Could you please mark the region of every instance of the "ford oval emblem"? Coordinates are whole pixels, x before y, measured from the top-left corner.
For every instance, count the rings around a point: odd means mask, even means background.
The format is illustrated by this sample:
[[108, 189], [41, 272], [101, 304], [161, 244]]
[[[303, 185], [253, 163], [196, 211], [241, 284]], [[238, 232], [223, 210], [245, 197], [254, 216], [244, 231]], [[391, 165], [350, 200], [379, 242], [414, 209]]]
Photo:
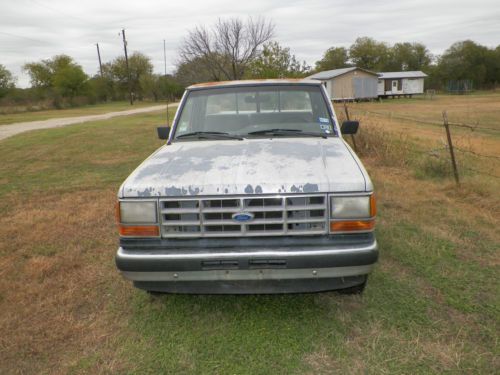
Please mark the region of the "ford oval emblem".
[[236, 213], [232, 215], [232, 219], [235, 221], [240, 222], [246, 222], [250, 221], [254, 218], [254, 214], [250, 213]]

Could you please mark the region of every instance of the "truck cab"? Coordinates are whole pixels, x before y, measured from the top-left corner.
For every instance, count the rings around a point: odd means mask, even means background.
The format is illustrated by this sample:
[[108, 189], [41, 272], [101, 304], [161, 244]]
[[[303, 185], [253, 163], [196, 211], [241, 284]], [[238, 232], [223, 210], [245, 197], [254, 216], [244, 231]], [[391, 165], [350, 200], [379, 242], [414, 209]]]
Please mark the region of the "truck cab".
[[158, 135], [167, 142], [142, 163], [124, 182], [118, 192], [117, 215], [120, 239], [120, 246], [115, 258], [117, 267], [125, 278], [131, 280], [136, 287], [152, 292], [229, 294], [312, 292], [338, 290], [350, 293], [361, 292], [379, 255], [374, 230], [376, 207], [372, 183], [360, 160], [343, 138], [343, 134], [356, 133], [358, 122], [349, 121], [339, 124], [332, 105], [321, 82], [309, 80], [261, 80], [220, 82], [194, 85], [187, 88], [179, 106], [171, 128], [159, 128]]

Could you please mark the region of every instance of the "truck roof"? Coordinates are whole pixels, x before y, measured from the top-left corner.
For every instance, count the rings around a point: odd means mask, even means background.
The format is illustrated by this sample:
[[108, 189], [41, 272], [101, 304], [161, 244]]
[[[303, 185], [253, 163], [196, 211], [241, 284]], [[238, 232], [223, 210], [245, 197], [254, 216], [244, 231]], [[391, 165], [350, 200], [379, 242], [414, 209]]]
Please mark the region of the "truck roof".
[[190, 90], [208, 88], [233, 86], [244, 86], [267, 85], [279, 85], [296, 84], [317, 85], [315, 86], [321, 85], [321, 82], [316, 80], [300, 78], [289, 78], [287, 79], [262, 79], [244, 80], [224, 81], [220, 81], [201, 83], [192, 85], [186, 88]]

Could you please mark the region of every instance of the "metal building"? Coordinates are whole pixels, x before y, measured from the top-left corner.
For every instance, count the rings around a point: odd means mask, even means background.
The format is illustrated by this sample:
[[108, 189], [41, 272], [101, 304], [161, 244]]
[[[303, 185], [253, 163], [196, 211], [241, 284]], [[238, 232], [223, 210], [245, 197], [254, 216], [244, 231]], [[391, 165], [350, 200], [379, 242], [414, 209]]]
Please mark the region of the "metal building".
[[351, 68], [346, 68], [324, 71], [312, 75], [307, 78], [321, 81], [325, 87], [332, 100], [351, 100], [377, 98], [377, 83], [378, 77], [377, 73], [357, 67], [349, 67]]
[[415, 94], [424, 94], [424, 80], [427, 75], [421, 71], [404, 71], [402, 72], [383, 72], [379, 73], [378, 86], [378, 95], [382, 97], [393, 96], [411, 96]]

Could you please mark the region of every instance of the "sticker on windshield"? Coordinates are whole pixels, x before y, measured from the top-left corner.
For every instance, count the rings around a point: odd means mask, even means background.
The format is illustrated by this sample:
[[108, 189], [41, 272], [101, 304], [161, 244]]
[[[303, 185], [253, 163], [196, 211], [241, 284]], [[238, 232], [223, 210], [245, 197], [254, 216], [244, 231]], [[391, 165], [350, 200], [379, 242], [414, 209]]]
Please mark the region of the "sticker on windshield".
[[320, 128], [324, 133], [329, 134], [332, 132], [332, 129], [330, 124], [320, 124]]
[[322, 124], [329, 124], [330, 122], [328, 118], [320, 117], [318, 117], [318, 122]]

